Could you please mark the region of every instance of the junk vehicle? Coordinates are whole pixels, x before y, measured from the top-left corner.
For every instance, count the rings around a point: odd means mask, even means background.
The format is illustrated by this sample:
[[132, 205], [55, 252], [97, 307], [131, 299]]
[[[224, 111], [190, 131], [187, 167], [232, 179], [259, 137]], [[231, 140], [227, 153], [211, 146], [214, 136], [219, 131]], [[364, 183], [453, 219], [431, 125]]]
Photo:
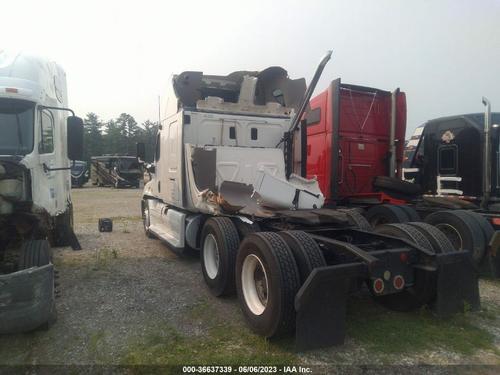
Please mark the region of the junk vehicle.
[[[449, 245], [444, 242], [435, 243], [441, 252], [426, 247], [432, 236], [414, 230], [396, 226], [393, 232], [405, 232], [404, 238], [371, 232], [368, 222], [356, 211], [322, 208], [325, 198], [316, 179], [309, 179], [293, 172], [302, 169], [301, 157], [306, 151], [306, 134], [301, 130], [300, 121], [323, 69], [330, 57], [331, 52], [323, 58], [307, 90], [304, 79], [291, 79], [282, 67], [271, 67], [261, 71], [238, 71], [225, 76], [216, 76], [190, 71], [173, 76], [165, 116], [160, 125], [156, 143], [154, 163], [148, 167], [153, 179], [145, 185], [141, 206], [146, 236], [160, 238], [178, 253], [200, 250], [202, 275], [211, 293], [216, 296], [237, 294], [242, 311], [251, 329], [266, 337], [275, 337], [295, 330], [297, 349], [302, 350], [344, 343], [346, 300], [350, 291], [366, 283], [377, 301], [390, 308], [409, 309], [431, 304], [439, 315], [462, 310], [465, 303], [475, 309], [479, 307], [478, 284], [467, 251], [449, 252]], [[144, 161], [145, 146], [141, 143], [137, 145], [137, 156]]]
[[[404, 94], [398, 89], [392, 92], [372, 88], [343, 84], [339, 78], [330, 84], [329, 88], [312, 99], [304, 120], [307, 128], [307, 151], [304, 155], [307, 177], [317, 176], [320, 187], [325, 194], [326, 205], [332, 207], [362, 208], [364, 215], [372, 226], [400, 223], [425, 221], [441, 230], [456, 249], [471, 249], [476, 268], [500, 276], [500, 257], [496, 256], [500, 242], [500, 236], [494, 241], [495, 229], [500, 228], [500, 215], [493, 212], [499, 208], [497, 183], [498, 157], [498, 127], [491, 127], [488, 163], [482, 164], [484, 151], [482, 131], [483, 118], [489, 119], [489, 115], [469, 115], [450, 117], [431, 121], [416, 131], [416, 136], [407, 145], [414, 147], [414, 160], [403, 169], [404, 155], [403, 142], [406, 126], [406, 104]], [[481, 180], [485, 174], [484, 170], [493, 171], [486, 186], [490, 187], [487, 209], [478, 207], [485, 199], [481, 197]], [[411, 171], [417, 184], [402, 181], [403, 170], [407, 176]], [[462, 187], [453, 189], [442, 187], [446, 183], [460, 183]]]
[[81, 159], [83, 146], [83, 123], [68, 106], [65, 74], [62, 68], [52, 61], [24, 53], [11, 53], [0, 50], [0, 333], [12, 333], [29, 331], [42, 326], [48, 326], [55, 318], [54, 279], [54, 267], [51, 260], [51, 246], [72, 246], [74, 250], [80, 248], [73, 230], [73, 213], [70, 182], [70, 160]]
[[130, 156], [108, 155], [91, 157], [91, 179], [93, 185], [104, 186], [111, 186], [117, 188], [132, 187], [139, 188], [141, 179], [143, 178], [143, 172], [142, 167], [136, 157]]
[[83, 161], [74, 161], [71, 165], [71, 185], [74, 189], [76, 187], [81, 188], [84, 184], [88, 182], [90, 173], [87, 162]]

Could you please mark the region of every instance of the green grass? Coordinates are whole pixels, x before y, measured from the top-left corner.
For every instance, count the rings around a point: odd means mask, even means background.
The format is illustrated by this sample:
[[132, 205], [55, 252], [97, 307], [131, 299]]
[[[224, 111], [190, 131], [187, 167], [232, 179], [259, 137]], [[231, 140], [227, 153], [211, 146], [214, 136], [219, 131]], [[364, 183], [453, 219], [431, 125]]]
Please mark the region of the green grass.
[[[368, 350], [385, 354], [414, 354], [432, 350], [442, 349], [470, 356], [479, 350], [489, 350], [499, 354], [494, 344], [492, 335], [486, 331], [472, 324], [471, 320], [479, 318], [485, 313], [463, 314], [457, 314], [449, 318], [439, 318], [433, 315], [431, 311], [423, 310], [417, 312], [401, 313], [386, 310], [376, 305], [369, 305], [369, 301], [357, 301], [349, 307], [348, 316], [348, 335], [364, 346]], [[487, 312], [484, 317], [491, 320], [493, 316], [491, 312]]]
[[114, 248], [108, 247], [104, 247], [96, 250], [95, 263], [93, 267], [94, 270], [103, 269], [109, 266], [110, 264], [113, 260], [118, 258], [118, 250]]
[[171, 325], [156, 326], [148, 328], [146, 335], [132, 339], [121, 362], [127, 365], [153, 364], [162, 365], [214, 364], [221, 365], [270, 365], [297, 364], [298, 358], [293, 352], [293, 339], [284, 339], [278, 342], [271, 342], [253, 333], [245, 326], [240, 326], [220, 316], [209, 301], [202, 300], [185, 309], [185, 320], [202, 331], [198, 334], [184, 335]]
[[285, 343], [285, 346], [270, 342], [239, 327], [223, 324], [209, 329], [203, 336], [185, 336], [178, 332], [174, 327], [168, 326], [157, 328], [141, 339], [137, 339], [129, 344], [128, 352], [124, 356], [121, 362], [125, 365], [139, 365], [143, 364], [160, 365], [183, 365], [206, 364], [229, 365], [270, 365], [297, 364], [298, 359], [292, 352], [289, 344]]
[[[260, 364], [274, 365], [300, 364], [303, 359], [294, 352], [292, 337], [277, 341], [269, 341], [254, 334], [245, 326], [241, 326], [225, 321], [214, 312], [209, 302], [201, 301], [184, 311], [186, 320], [201, 328], [204, 333], [196, 335], [184, 335], [172, 326], [157, 327], [147, 330], [145, 335], [137, 337], [130, 341], [127, 352], [123, 355], [121, 363], [128, 365], [152, 364], [161, 365], [211, 364], [229, 365]], [[482, 312], [458, 314], [451, 318], [441, 319], [433, 315], [431, 311], [425, 309], [409, 313], [399, 313], [386, 310], [367, 299], [356, 299], [348, 304], [347, 323], [347, 336], [374, 356], [384, 361], [390, 359], [392, 355], [407, 354], [411, 356], [437, 350], [443, 350], [467, 356], [473, 355], [480, 350], [489, 351], [500, 357], [500, 351], [496, 348], [492, 335], [483, 329], [472, 324], [474, 320], [480, 319], [493, 325], [500, 321], [497, 317], [498, 311], [492, 308], [483, 308]]]
[[98, 331], [93, 333], [89, 335], [89, 351], [95, 354], [98, 354], [100, 347], [100, 346], [104, 339], [105, 335], [106, 334], [102, 331]]

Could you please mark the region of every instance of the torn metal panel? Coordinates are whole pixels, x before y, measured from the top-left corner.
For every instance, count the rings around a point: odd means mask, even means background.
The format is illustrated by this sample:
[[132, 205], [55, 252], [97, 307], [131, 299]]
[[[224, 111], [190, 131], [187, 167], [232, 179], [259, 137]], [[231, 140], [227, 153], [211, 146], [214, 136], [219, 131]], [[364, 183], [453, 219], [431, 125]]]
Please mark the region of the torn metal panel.
[[298, 176], [294, 176], [288, 180], [272, 176], [265, 171], [258, 171], [255, 182], [255, 190], [261, 196], [262, 204], [271, 207], [278, 209], [309, 209], [322, 207], [324, 203], [324, 197], [320, 190], [316, 180], [307, 180]]
[[54, 289], [53, 273], [54, 271], [52, 263], [41, 267], [36, 267], [20, 271], [5, 275], [0, 275], [0, 334], [24, 332], [35, 329], [49, 320], [53, 308], [54, 300]]
[[192, 155], [192, 162], [194, 181], [199, 190], [204, 190], [206, 189], [214, 191], [216, 190], [216, 149], [194, 148]]
[[[196, 211], [213, 214], [219, 213], [220, 209], [214, 197], [214, 192], [207, 189], [201, 191], [197, 186], [194, 172], [193, 159], [193, 154], [196, 148], [195, 146], [187, 144], [185, 146], [185, 155], [187, 162], [185, 166], [186, 178], [186, 192], [187, 208]], [[152, 184], [148, 183], [145, 187], [153, 194], [152, 188], [154, 188]], [[202, 150], [204, 148], [197, 148]]]
[[270, 67], [260, 72], [257, 76], [258, 80], [256, 91], [256, 95], [255, 104], [259, 105], [263, 105], [270, 102], [275, 102], [280, 103], [283, 107], [293, 108], [295, 112], [298, 110], [306, 90], [306, 83], [304, 78], [297, 79], [293, 80], [288, 77], [287, 71], [280, 67]]
[[202, 147], [186, 144], [187, 171], [187, 183], [190, 194], [190, 202], [194, 208], [202, 212], [215, 213], [239, 213], [263, 217], [271, 216], [273, 210], [292, 209], [309, 209], [322, 207], [324, 198], [319, 189], [317, 181], [304, 179], [298, 176], [294, 176], [289, 180], [285, 179], [283, 155], [279, 149], [264, 149], [233, 147], [214, 147], [208, 146]]
[[225, 111], [233, 113], [245, 113], [264, 114], [270, 116], [291, 116], [292, 112], [297, 111], [301, 103], [306, 87], [305, 79], [292, 80], [288, 76], [287, 71], [280, 67], [270, 67], [260, 72], [242, 71], [234, 72], [226, 76], [205, 75], [201, 72], [187, 71], [173, 77], [173, 86], [175, 95], [183, 107], [195, 107], [199, 109], [217, 111]]
[[261, 199], [258, 193], [256, 193], [253, 186], [241, 183], [228, 181], [224, 181], [220, 186], [219, 203], [223, 211], [226, 213], [236, 214], [237, 213], [260, 217], [270, 217], [274, 215], [272, 211], [267, 209], [261, 205]]

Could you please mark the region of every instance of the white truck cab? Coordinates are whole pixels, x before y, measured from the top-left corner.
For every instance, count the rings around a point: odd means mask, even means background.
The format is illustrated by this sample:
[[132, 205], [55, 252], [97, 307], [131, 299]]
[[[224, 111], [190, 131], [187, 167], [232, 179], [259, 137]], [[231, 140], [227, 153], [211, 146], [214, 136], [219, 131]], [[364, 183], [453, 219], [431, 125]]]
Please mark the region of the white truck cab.
[[[148, 232], [163, 239], [176, 249], [197, 248], [197, 232], [204, 215], [234, 215], [247, 222], [249, 216], [266, 217], [272, 215], [272, 210], [283, 209], [309, 209], [322, 207], [324, 199], [316, 180], [308, 180], [296, 175], [286, 176], [283, 148], [278, 146], [291, 125], [293, 117], [302, 101], [306, 87], [304, 79], [291, 80], [284, 69], [279, 67], [271, 67], [260, 72], [239, 71], [226, 76], [204, 75], [200, 72], [184, 72], [173, 77], [171, 91], [167, 101], [168, 105], [157, 136], [153, 179], [145, 186], [143, 204]], [[239, 199], [250, 200], [241, 206]]]
[[[50, 259], [50, 246], [71, 245], [76, 249], [80, 246], [73, 232], [70, 169], [70, 160], [81, 159], [83, 144], [83, 123], [68, 107], [65, 73], [60, 66], [49, 60], [24, 53], [11, 53], [0, 50], [0, 333], [30, 330], [48, 321], [53, 307], [53, 269]], [[26, 293], [31, 287], [41, 293]]]

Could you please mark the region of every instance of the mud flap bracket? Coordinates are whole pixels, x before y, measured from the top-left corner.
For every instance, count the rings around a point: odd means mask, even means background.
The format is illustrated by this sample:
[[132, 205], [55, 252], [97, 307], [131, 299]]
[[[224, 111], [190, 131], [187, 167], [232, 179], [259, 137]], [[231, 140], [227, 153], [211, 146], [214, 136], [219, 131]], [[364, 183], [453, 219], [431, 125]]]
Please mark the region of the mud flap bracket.
[[488, 259], [490, 266], [491, 271], [491, 275], [496, 278], [500, 278], [500, 231], [495, 231], [490, 241], [489, 246]]
[[296, 319], [296, 350], [301, 351], [343, 344], [346, 330], [346, 303], [349, 290], [352, 280], [367, 275], [366, 265], [359, 263], [345, 264], [318, 268], [314, 269], [298, 292], [295, 299]]
[[476, 310], [480, 309], [479, 291], [478, 278], [473, 263], [471, 255], [469, 251], [460, 251], [455, 253], [437, 254], [436, 259], [438, 265], [436, 301], [434, 308], [437, 315], [442, 316], [447, 316], [458, 312], [462, 312], [467, 309]]

